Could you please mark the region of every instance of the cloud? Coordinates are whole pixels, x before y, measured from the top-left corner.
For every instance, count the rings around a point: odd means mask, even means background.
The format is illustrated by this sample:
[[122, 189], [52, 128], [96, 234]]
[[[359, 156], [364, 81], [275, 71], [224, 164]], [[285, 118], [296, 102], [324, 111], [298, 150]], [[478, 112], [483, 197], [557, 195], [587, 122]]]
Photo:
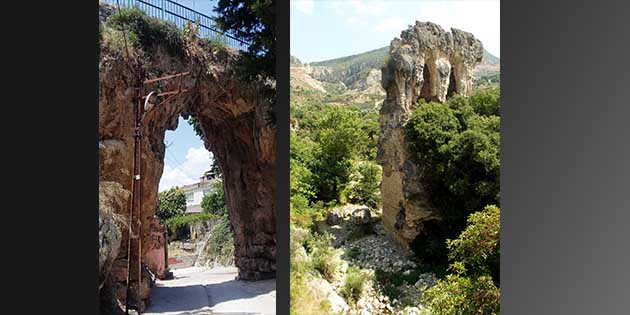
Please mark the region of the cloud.
[[176, 186], [183, 186], [197, 182], [203, 173], [209, 169], [212, 163], [212, 154], [202, 146], [195, 148], [189, 148], [184, 161], [179, 165], [171, 165], [171, 163], [177, 163], [170, 153], [166, 152], [167, 156], [162, 176], [159, 185], [159, 191], [164, 191]]
[[452, 27], [473, 33], [474, 36], [482, 41], [483, 46], [490, 52], [495, 55], [500, 56], [500, 6], [498, 1], [468, 1], [452, 2], [448, 1], [438, 2], [427, 2], [425, 8], [416, 19], [420, 21], [431, 21], [441, 25], [447, 32]]
[[346, 21], [347, 24], [352, 26], [359, 25], [364, 26], [362, 25], [367, 25], [367, 21], [357, 16], [351, 16], [347, 18]]
[[379, 23], [375, 25], [374, 30], [377, 32], [381, 33], [391, 31], [401, 31], [407, 27], [406, 23], [405, 22], [402, 18], [398, 17], [387, 17], [379, 22]]
[[358, 15], [370, 15], [375, 16], [383, 14], [387, 6], [385, 2], [378, 1], [370, 1], [352, 0], [350, 2], [355, 9]]
[[314, 8], [314, 0], [291, 0], [291, 3], [294, 4], [295, 8], [299, 11], [306, 14], [310, 14], [313, 12]]

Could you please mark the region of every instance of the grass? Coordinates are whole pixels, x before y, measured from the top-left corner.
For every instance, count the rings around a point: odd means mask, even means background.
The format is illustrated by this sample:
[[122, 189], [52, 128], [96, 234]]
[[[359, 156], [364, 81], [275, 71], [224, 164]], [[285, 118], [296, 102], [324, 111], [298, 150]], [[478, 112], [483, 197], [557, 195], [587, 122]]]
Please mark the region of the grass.
[[157, 18], [150, 17], [143, 11], [136, 7], [131, 8], [123, 8], [113, 13], [106, 21], [107, 26], [119, 31], [124, 31], [129, 36], [135, 36], [137, 39], [136, 43], [144, 49], [152, 48], [156, 44], [164, 45], [172, 55], [179, 55], [183, 52], [184, 42], [182, 38], [182, 32], [173, 24]]
[[206, 251], [209, 259], [222, 265], [231, 265], [234, 258], [234, 245], [233, 234], [230, 227], [230, 223], [227, 216], [221, 216], [211, 230], [211, 235], [206, 246]]
[[339, 261], [335, 257], [335, 250], [331, 245], [331, 236], [328, 234], [314, 234], [306, 241], [307, 247], [311, 257], [311, 264], [312, 268], [320, 273], [325, 280], [332, 281], [339, 267]]
[[361, 297], [363, 293], [363, 290], [367, 281], [367, 277], [363, 274], [359, 268], [355, 267], [349, 267], [345, 279], [344, 284], [340, 292], [341, 296], [345, 298], [347, 302], [351, 304], [355, 304]]

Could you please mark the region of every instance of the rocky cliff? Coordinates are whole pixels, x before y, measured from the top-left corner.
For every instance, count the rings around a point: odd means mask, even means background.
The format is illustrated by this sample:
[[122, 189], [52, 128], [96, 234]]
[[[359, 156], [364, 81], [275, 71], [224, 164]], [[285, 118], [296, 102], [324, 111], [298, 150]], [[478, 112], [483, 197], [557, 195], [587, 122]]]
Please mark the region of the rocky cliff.
[[382, 85], [387, 94], [380, 111], [380, 133], [378, 152], [378, 159], [383, 168], [383, 177], [381, 187], [383, 210], [383, 223], [386, 230], [406, 248], [423, 229], [426, 222], [440, 219], [440, 212], [431, 205], [421, 180], [422, 167], [414, 164], [408, 153], [404, 127], [410, 117], [412, 110], [421, 98], [428, 100], [442, 102], [453, 93], [467, 95], [472, 91], [473, 69], [482, 60], [483, 48], [481, 42], [469, 33], [456, 29], [446, 32], [438, 24], [417, 22], [391, 42], [388, 61], [382, 69]]
[[[132, 16], [112, 23], [110, 16], [101, 26], [101, 48], [99, 58], [99, 176], [102, 195], [112, 200], [106, 210], [102, 203], [99, 215], [102, 235], [115, 231], [111, 212], [128, 222], [130, 207], [129, 196], [132, 192], [134, 144], [134, 109], [138, 103], [138, 98], [152, 91], [160, 92], [187, 90], [174, 96], [163, 96], [154, 101], [155, 107], [144, 113], [140, 130], [139, 159], [141, 177], [139, 181], [141, 205], [140, 214], [142, 244], [151, 244], [151, 223], [157, 207], [158, 184], [163, 171], [165, 150], [164, 137], [166, 131], [177, 128], [178, 116], [195, 117], [206, 148], [214, 154], [223, 173], [226, 203], [235, 239], [235, 261], [241, 279], [256, 280], [275, 276], [276, 247], [274, 193], [275, 189], [275, 127], [270, 121], [273, 82], [243, 82], [234, 72], [235, 51], [199, 38], [190, 30], [182, 34], [175, 27], [144, 17]], [[126, 273], [128, 231], [119, 227], [120, 241], [101, 242], [108, 245], [102, 252], [101, 279]], [[176, 79], [144, 84], [145, 80], [183, 72], [191, 73]], [[151, 34], [134, 34], [135, 41], [125, 44], [121, 24], [129, 23], [125, 29], [129, 32], [146, 32]], [[124, 291], [118, 287], [116, 298], [124, 300]], [[143, 246], [142, 254], [143, 261], [151, 246]], [[134, 28], [140, 25], [145, 29]]]

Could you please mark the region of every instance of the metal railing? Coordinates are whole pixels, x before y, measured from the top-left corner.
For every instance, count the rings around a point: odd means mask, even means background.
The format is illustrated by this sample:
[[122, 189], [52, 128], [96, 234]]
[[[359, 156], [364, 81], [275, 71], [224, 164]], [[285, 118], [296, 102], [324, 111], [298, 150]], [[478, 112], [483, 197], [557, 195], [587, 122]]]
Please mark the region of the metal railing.
[[149, 16], [161, 19], [172, 23], [181, 28], [188, 22], [199, 23], [199, 36], [217, 41], [223, 42], [230, 47], [241, 50], [247, 50], [249, 44], [246, 42], [219, 30], [216, 26], [215, 19], [171, 0], [100, 0], [115, 6], [119, 4], [122, 7], [137, 7], [145, 12]]

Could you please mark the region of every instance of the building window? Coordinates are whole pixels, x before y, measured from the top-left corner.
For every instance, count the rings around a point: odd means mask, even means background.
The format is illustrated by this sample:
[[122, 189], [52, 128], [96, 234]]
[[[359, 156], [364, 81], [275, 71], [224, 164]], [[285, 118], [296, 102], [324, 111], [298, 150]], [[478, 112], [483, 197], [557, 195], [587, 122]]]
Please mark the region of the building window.
[[211, 192], [211, 190], [209, 189], [205, 189], [204, 191], [203, 189], [203, 194], [204, 196], [210, 194]]
[[194, 199], [193, 194], [194, 193], [187, 193], [186, 196], [186, 201], [189, 202], [193, 202]]

